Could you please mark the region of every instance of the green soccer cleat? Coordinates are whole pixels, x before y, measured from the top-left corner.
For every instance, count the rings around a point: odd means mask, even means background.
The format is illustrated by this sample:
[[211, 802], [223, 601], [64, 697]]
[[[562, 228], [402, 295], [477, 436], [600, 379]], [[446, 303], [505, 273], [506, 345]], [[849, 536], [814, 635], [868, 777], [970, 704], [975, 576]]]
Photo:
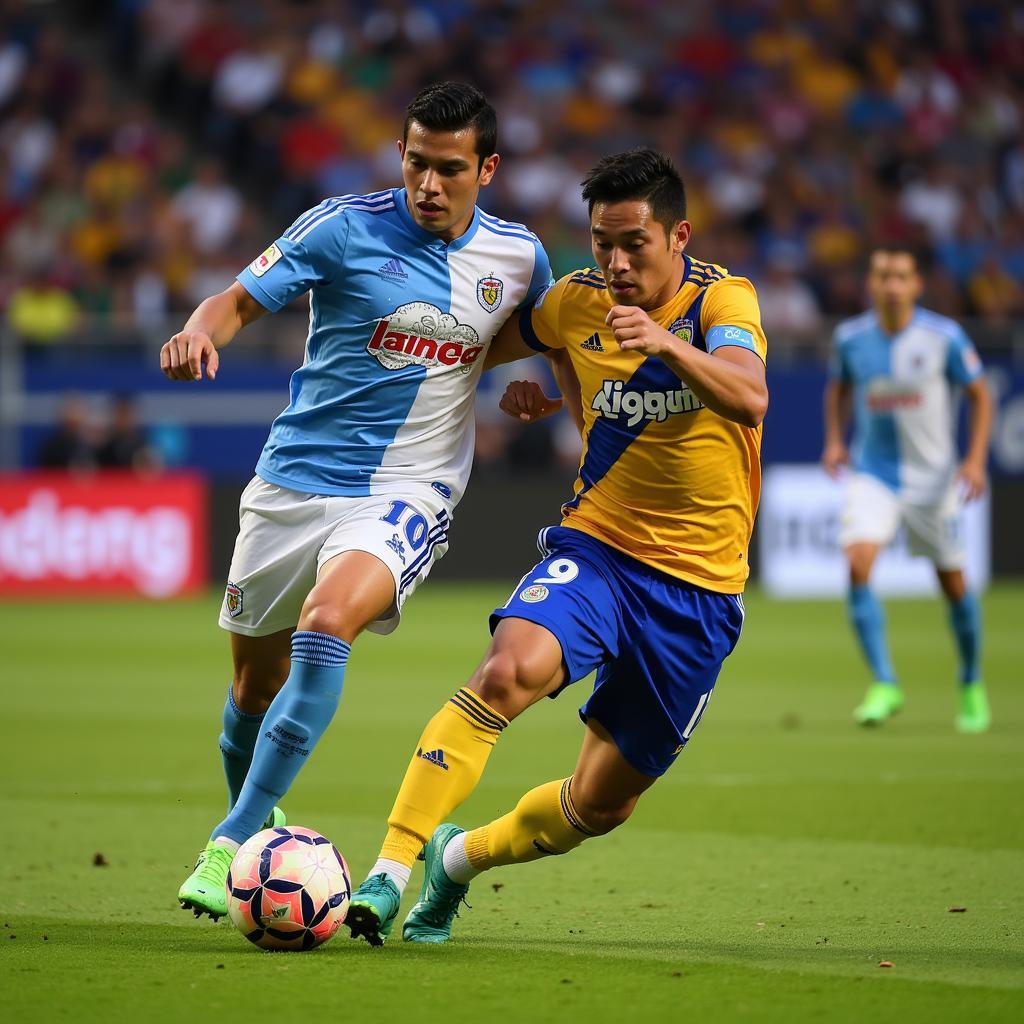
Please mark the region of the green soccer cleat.
[[283, 810], [279, 807], [275, 806], [266, 819], [263, 824], [263, 829], [282, 827], [287, 824], [286, 816]]
[[960, 710], [955, 723], [957, 731], [967, 734], [983, 733], [989, 729], [991, 722], [991, 715], [986, 692], [983, 682], [979, 681], [962, 686], [960, 698]]
[[418, 901], [412, 908], [405, 920], [403, 927], [403, 940], [411, 942], [440, 944], [450, 939], [453, 920], [458, 914], [458, 906], [464, 902], [470, 885], [453, 882], [447, 875], [443, 866], [443, 850], [449, 841], [464, 830], [452, 824], [442, 824], [435, 831], [424, 849], [423, 858], [425, 862], [424, 879]]
[[870, 686], [862, 703], [854, 710], [854, 718], [857, 723], [864, 726], [874, 726], [880, 724], [901, 710], [904, 703], [903, 691], [896, 684], [876, 682]]
[[350, 928], [351, 938], [363, 937], [373, 946], [381, 946], [390, 933], [399, 910], [401, 895], [395, 883], [383, 872], [368, 877], [352, 895], [344, 922]]
[[191, 909], [197, 918], [205, 914], [215, 921], [227, 913], [226, 880], [235, 851], [211, 841], [199, 855], [195, 868], [179, 889], [178, 899], [183, 909]]

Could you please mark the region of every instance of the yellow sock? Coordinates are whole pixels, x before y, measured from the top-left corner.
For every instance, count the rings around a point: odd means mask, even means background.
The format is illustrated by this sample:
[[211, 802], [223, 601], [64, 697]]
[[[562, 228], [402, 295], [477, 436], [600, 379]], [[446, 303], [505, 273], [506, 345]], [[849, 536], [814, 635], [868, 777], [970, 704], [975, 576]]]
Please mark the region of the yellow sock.
[[524, 795], [513, 811], [483, 827], [468, 832], [465, 841], [467, 858], [474, 869], [481, 870], [507, 864], [529, 862], [548, 855], [566, 853], [597, 833], [585, 827], [571, 799], [571, 777], [538, 787]]
[[388, 831], [379, 856], [411, 866], [437, 826], [475, 789], [494, 745], [508, 721], [472, 691], [463, 688], [431, 719], [421, 736], [416, 754], [411, 761], [388, 821]]

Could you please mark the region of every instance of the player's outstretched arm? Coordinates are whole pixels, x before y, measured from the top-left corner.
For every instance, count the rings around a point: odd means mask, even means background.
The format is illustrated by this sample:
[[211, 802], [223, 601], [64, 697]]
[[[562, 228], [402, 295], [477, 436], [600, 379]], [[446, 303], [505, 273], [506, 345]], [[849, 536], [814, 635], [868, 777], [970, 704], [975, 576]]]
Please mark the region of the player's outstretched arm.
[[966, 501], [971, 501], [981, 496], [987, 488], [987, 459], [994, 412], [991, 393], [985, 377], [981, 376], [963, 387], [970, 406], [968, 417], [968, 444], [967, 451], [958, 471], [958, 476], [963, 488], [963, 496]]
[[757, 354], [744, 348], [733, 346], [721, 346], [712, 354], [701, 351], [653, 322], [644, 310], [631, 306], [614, 306], [606, 319], [623, 351], [640, 351], [649, 356], [657, 356], [690, 387], [704, 405], [722, 417], [749, 427], [756, 427], [762, 422], [768, 406], [768, 394], [764, 364]]
[[250, 295], [240, 283], [234, 282], [229, 288], [203, 300], [182, 329], [160, 348], [160, 368], [170, 380], [197, 381], [202, 379], [204, 365], [209, 380], [215, 379], [219, 364], [218, 350], [228, 344], [242, 327], [264, 315], [268, 311]]
[[846, 433], [852, 409], [852, 389], [849, 382], [834, 377], [827, 382], [823, 400], [824, 435], [825, 439], [821, 465], [832, 478], [837, 478], [842, 467], [849, 463], [849, 454], [845, 441]]

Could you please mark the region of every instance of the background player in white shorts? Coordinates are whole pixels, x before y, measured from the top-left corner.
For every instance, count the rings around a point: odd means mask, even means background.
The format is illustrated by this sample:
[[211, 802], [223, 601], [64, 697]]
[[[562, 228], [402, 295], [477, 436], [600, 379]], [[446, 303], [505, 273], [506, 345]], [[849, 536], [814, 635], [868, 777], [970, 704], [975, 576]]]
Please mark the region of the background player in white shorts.
[[309, 292], [310, 326], [304, 363], [292, 376], [289, 405], [277, 418], [241, 504], [240, 528], [220, 621], [231, 632], [234, 672], [220, 743], [229, 790], [229, 814], [216, 828], [178, 895], [183, 907], [217, 918], [226, 912], [224, 881], [234, 850], [268, 822], [281, 823], [278, 802], [326, 728], [339, 702], [350, 645], [364, 628], [387, 633], [396, 626], [403, 602], [446, 549], [451, 512], [463, 493], [472, 462], [474, 392], [492, 339], [517, 308], [531, 304], [551, 280], [548, 258], [536, 237], [521, 226], [491, 217], [474, 206], [480, 187], [488, 184], [498, 164], [495, 112], [478, 89], [448, 82], [425, 88], [409, 105], [400, 149], [405, 188], [327, 200], [304, 214], [224, 291], [206, 300], [161, 351], [161, 368], [174, 380], [215, 379], [219, 353], [243, 325]]
[[[904, 700], [889, 655], [883, 608], [870, 587], [870, 574], [879, 550], [892, 539], [901, 522], [906, 524], [913, 550], [932, 559], [949, 608], [950, 622], [959, 652], [961, 691], [957, 727], [963, 732], [982, 732], [991, 724], [988, 702], [979, 674], [980, 614], [977, 597], [967, 589], [962, 569], [961, 502], [979, 497], [987, 487], [986, 462], [992, 419], [992, 403], [980, 360], [958, 323], [916, 306], [923, 286], [915, 253], [895, 244], [876, 248], [871, 257], [867, 283], [873, 309], [840, 324], [835, 331], [832, 370], [824, 401], [825, 439], [823, 466], [834, 477], [848, 462], [852, 468], [840, 536], [850, 567], [849, 605], [851, 620], [875, 679], [854, 716], [861, 725], [879, 724], [902, 707]], [[966, 457], [958, 463], [956, 440], [956, 391], [961, 388], [971, 404]], [[844, 443], [852, 405], [854, 434], [851, 454]]]

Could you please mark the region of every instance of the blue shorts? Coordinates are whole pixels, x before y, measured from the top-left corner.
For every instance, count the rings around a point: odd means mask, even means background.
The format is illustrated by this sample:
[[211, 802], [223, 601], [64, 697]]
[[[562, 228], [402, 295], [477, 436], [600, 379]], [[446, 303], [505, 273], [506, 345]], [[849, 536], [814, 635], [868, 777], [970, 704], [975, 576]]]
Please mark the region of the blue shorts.
[[664, 774], [689, 740], [707, 705], [724, 660], [734, 649], [742, 627], [744, 610], [741, 595], [715, 593], [666, 575], [575, 529], [554, 526], [540, 532], [539, 545], [545, 558], [521, 580], [509, 601], [490, 616], [492, 633], [503, 618], [521, 618], [544, 626], [558, 639], [568, 673], [567, 686], [597, 670], [594, 692], [579, 711], [584, 723], [591, 716], [609, 732], [626, 760], [641, 773], [653, 777]]

